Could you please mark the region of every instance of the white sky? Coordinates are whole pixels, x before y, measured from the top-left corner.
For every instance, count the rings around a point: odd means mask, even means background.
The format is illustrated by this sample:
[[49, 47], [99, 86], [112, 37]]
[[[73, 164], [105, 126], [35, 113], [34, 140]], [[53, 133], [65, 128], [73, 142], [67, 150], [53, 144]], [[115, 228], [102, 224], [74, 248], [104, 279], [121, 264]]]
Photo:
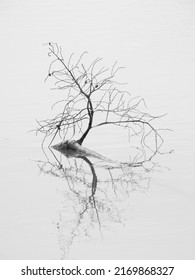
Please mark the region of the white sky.
[[[164, 113], [164, 107], [173, 119], [178, 119], [179, 115], [176, 115], [175, 100], [180, 104], [178, 110], [182, 110], [184, 101], [191, 119], [194, 117], [192, 104], [194, 100], [195, 24], [195, 2], [183, 0], [130, 0], [115, 1], [107, 0], [93, 1], [85, 0], [81, 1], [53, 0], [36, 0], [32, 1], [24, 0], [11, 1], [7, 0], [0, 0], [0, 6], [0, 59], [1, 63], [0, 70], [1, 81], [0, 86], [0, 93], [2, 98], [0, 116], [2, 122], [11, 122], [25, 119], [27, 127], [33, 125], [34, 119], [48, 116], [50, 106], [54, 94], [49, 91], [50, 86], [43, 83], [48, 67], [47, 47], [43, 47], [44, 43], [51, 41], [59, 43], [68, 57], [73, 51], [79, 54], [84, 51], [88, 51], [90, 58], [103, 57], [106, 66], [111, 65], [116, 59], [121, 66], [125, 66], [123, 81], [129, 84], [128, 89], [136, 95], [142, 96], [156, 113]], [[3, 133], [9, 134], [10, 130]]]

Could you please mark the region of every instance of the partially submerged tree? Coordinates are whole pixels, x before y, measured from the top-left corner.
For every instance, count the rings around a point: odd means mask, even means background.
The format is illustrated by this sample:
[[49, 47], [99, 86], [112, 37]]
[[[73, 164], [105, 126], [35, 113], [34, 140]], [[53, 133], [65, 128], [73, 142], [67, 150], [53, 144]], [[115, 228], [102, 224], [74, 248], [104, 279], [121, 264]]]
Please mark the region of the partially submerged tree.
[[[91, 131], [98, 127], [110, 125], [127, 129], [129, 133], [129, 141], [134, 136], [138, 137], [142, 152], [143, 160], [150, 160], [159, 150], [163, 142], [163, 140], [158, 131], [152, 124], [152, 121], [159, 117], [155, 117], [139, 109], [144, 102], [144, 99], [133, 98], [130, 93], [119, 89], [122, 85], [115, 81], [116, 74], [121, 68], [114, 64], [111, 69], [100, 66], [101, 58], [95, 59], [92, 63], [84, 64], [85, 52], [75, 61], [73, 53], [66, 62], [63, 56], [62, 49], [57, 44], [49, 43], [49, 51], [48, 55], [51, 57], [51, 61], [46, 79], [53, 78], [55, 85], [54, 89], [60, 90], [64, 92], [64, 97], [56, 102], [53, 106], [60, 105], [61, 107], [60, 111], [55, 117], [38, 122], [38, 128], [35, 130], [44, 134], [43, 144], [46, 138], [50, 138], [50, 146], [58, 134], [62, 140], [62, 145], [77, 149], [83, 149], [81, 146], [89, 133]], [[149, 157], [145, 152], [146, 149], [150, 151]], [[65, 141], [68, 136], [70, 141]]]

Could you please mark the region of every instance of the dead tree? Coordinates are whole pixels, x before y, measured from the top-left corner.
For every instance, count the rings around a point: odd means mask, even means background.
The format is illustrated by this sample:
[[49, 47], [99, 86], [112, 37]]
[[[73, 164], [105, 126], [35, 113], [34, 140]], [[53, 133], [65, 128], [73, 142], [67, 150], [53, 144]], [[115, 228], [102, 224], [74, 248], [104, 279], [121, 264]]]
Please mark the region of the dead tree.
[[50, 145], [52, 144], [56, 136], [59, 135], [64, 143], [68, 136], [70, 140], [74, 140], [77, 144], [82, 145], [90, 131], [98, 127], [111, 125], [113, 126], [126, 128], [129, 133], [129, 141], [134, 136], [138, 136], [143, 154], [146, 148], [150, 150], [150, 156], [146, 159], [148, 160], [157, 154], [163, 142], [163, 140], [158, 131], [151, 123], [160, 116], [155, 117], [145, 112], [140, 109], [144, 103], [143, 99], [132, 97], [131, 93], [118, 89], [122, 86], [115, 81], [116, 74], [122, 67], [117, 67], [116, 62], [111, 69], [99, 66], [103, 59], [97, 58], [91, 63], [83, 63], [87, 52], [84, 52], [76, 61], [73, 53], [66, 62], [64, 58], [61, 47], [54, 43], [48, 43], [49, 51], [48, 55], [51, 59], [46, 80], [53, 79], [55, 86], [53, 89], [63, 91], [63, 98], [57, 101], [52, 108], [57, 105], [60, 106], [60, 111], [54, 118], [38, 121], [37, 133], [42, 132], [44, 135], [43, 144], [46, 138], [50, 138]]

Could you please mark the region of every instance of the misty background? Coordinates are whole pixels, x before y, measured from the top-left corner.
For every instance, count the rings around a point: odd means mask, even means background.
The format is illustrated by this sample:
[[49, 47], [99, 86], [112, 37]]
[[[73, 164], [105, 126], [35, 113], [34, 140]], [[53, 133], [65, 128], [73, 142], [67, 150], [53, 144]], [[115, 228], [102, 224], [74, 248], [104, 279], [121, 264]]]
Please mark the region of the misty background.
[[[156, 126], [173, 130], [164, 132], [164, 151], [174, 150], [174, 153], [163, 155], [156, 159], [160, 167], [157, 172], [151, 174], [149, 191], [134, 192], [119, 205], [125, 213], [122, 224], [112, 224], [102, 237], [82, 238], [75, 241], [70, 250], [68, 258], [79, 259], [195, 259], [195, 222], [194, 215], [195, 211], [194, 148], [195, 135], [194, 130], [195, 118], [194, 109], [195, 99], [194, 94], [195, 50], [195, 2], [188, 0], [149, 0], [95, 1], [37, 0], [33, 1], [23, 0], [1, 0], [0, 5], [0, 75], [1, 79], [0, 86], [1, 101], [0, 106], [0, 125], [1, 129], [0, 146], [1, 155], [0, 166], [0, 259], [60, 259], [62, 255], [62, 246], [56, 226], [64, 199], [58, 190], [66, 188], [66, 182], [41, 174], [36, 161], [42, 157], [40, 146], [42, 138], [29, 131], [36, 127], [35, 119], [44, 119], [50, 117], [52, 104], [58, 99], [58, 92], [49, 90], [53, 85], [44, 82], [49, 67], [48, 50], [44, 43], [57, 42], [62, 48], [67, 59], [73, 51], [77, 54], [87, 51], [90, 58], [102, 57], [105, 66], [112, 66], [117, 59], [119, 65], [126, 67], [120, 74], [121, 81], [128, 83], [127, 88], [133, 95], [145, 98], [148, 113], [159, 115], [167, 113], [165, 117], [156, 122]], [[122, 160], [127, 156], [122, 137], [113, 129], [107, 136], [100, 130], [91, 134], [84, 144], [85, 146], [113, 159]]]

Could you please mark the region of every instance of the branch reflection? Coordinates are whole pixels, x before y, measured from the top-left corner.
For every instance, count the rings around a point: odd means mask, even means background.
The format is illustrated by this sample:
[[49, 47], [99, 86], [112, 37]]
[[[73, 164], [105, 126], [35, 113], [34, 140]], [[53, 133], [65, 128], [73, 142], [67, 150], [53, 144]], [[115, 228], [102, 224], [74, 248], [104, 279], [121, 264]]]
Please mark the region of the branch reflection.
[[94, 240], [102, 238], [105, 232], [113, 231], [116, 226], [124, 226], [125, 220], [129, 218], [129, 214], [131, 207], [131, 198], [130, 193], [134, 191], [147, 191], [149, 187], [150, 177], [150, 172], [156, 167], [151, 163], [149, 168], [142, 166], [132, 167], [128, 165], [116, 165], [112, 164], [86, 156], [74, 150], [61, 150], [60, 153], [50, 150], [50, 154], [51, 160], [47, 155], [47, 161], [39, 161], [39, 169], [45, 174], [60, 178], [64, 181], [62, 185], [58, 190], [61, 196], [61, 204], [58, 219], [56, 223], [58, 231], [59, 243], [62, 255], [61, 259], [67, 259], [71, 252], [71, 248], [75, 242]]

